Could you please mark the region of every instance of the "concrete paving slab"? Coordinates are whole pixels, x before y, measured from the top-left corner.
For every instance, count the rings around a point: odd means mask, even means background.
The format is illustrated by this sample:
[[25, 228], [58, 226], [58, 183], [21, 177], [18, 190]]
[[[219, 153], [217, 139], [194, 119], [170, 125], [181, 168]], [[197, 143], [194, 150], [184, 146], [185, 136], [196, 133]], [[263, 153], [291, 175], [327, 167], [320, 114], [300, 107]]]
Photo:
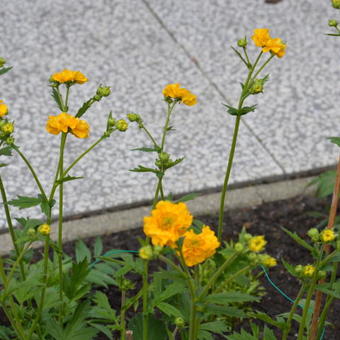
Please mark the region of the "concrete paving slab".
[[[100, 83], [112, 86], [112, 96], [95, 105], [85, 117], [91, 125], [91, 137], [87, 140], [78, 140], [70, 135], [65, 164], [69, 164], [78, 154], [98, 138], [105, 128], [106, 117], [110, 109], [118, 119], [128, 112], [137, 112], [142, 114], [150, 130], [157, 134], [164, 120], [165, 110], [161, 90], [168, 83], [179, 82], [198, 95], [200, 104], [191, 108], [180, 106], [175, 114], [174, 123], [176, 130], [169, 138], [169, 151], [176, 157], [186, 156], [184, 163], [171, 171], [165, 183], [166, 189], [175, 193], [182, 193], [217, 187], [222, 184], [233, 124], [232, 118], [226, 115], [222, 105], [224, 98], [197, 67], [195, 63], [171, 37], [143, 1], [107, 0], [90, 1], [42, 0], [31, 2], [15, 0], [2, 3], [0, 14], [3, 19], [0, 29], [2, 55], [14, 66], [12, 71], [1, 78], [1, 97], [10, 107], [10, 115], [16, 122], [16, 139], [22, 150], [30, 159], [40, 175], [40, 181], [49, 188], [56, 164], [59, 138], [48, 134], [44, 128], [48, 116], [59, 113], [51, 98], [47, 80], [53, 72], [66, 68], [81, 70], [91, 81], [87, 84], [72, 88], [71, 95], [70, 113], [74, 113], [84, 100], [91, 97]], [[124, 134], [115, 134], [79, 164], [72, 175], [85, 177], [86, 179], [65, 184], [65, 216], [143, 201], [152, 197], [155, 184], [154, 178], [127, 171], [139, 164], [150, 165], [150, 155], [133, 152], [130, 149], [148, 144], [145, 137], [133, 126]], [[279, 176], [283, 174], [283, 170], [248, 128], [243, 125], [231, 183], [238, 183], [250, 181], [269, 176]], [[18, 195], [34, 195], [38, 193], [25, 166], [14, 156], [9, 167], [1, 169], [10, 199]], [[37, 217], [36, 210], [20, 212], [14, 210], [12, 215]], [[223, 45], [220, 52], [225, 53]]]
[[[112, 233], [141, 227], [143, 222], [143, 217], [149, 215], [150, 211], [150, 206], [143, 206], [136, 208], [123, 210], [119, 211], [66, 222], [64, 224], [64, 242], [71, 241], [88, 237], [100, 236], [104, 237]], [[307, 187], [308, 183], [315, 177], [304, 178], [267, 184], [256, 185], [230, 191], [227, 196], [226, 209], [231, 210], [241, 208], [258, 206], [262, 203], [283, 199], [287, 199], [299, 195], [313, 195], [316, 187], [312, 186]], [[187, 203], [190, 211], [196, 217], [201, 215], [210, 214], [218, 214], [220, 201], [220, 193], [211, 193], [202, 195]], [[0, 255], [7, 254], [12, 248], [10, 236], [7, 233], [0, 235]], [[51, 236], [53, 240], [57, 240], [57, 225], [53, 223]], [[42, 245], [38, 243], [33, 246], [38, 247]]]
[[[327, 141], [326, 137], [339, 134], [338, 124], [340, 117], [338, 106], [339, 88], [337, 84], [340, 76], [339, 59], [339, 40], [335, 37], [329, 37], [324, 34], [329, 32], [328, 19], [339, 19], [339, 11], [333, 9], [329, 1], [303, 0], [305, 1], [285, 0], [272, 4], [267, 4], [262, 0], [215, 0], [211, 1], [199, 0], [195, 1], [185, 0], [179, 1], [173, 0], [162, 2], [155, 0], [144, 0], [152, 12], [192, 59], [196, 60], [203, 73], [215, 84], [221, 94], [232, 103], [236, 101], [239, 91], [238, 84], [245, 76], [241, 63], [229, 47], [246, 35], [250, 37], [254, 28], [269, 27], [273, 36], [282, 38], [288, 45], [286, 56], [271, 63], [268, 71], [271, 76], [264, 94], [256, 97], [253, 102], [258, 104], [258, 112], [247, 115], [244, 120], [247, 125], [256, 135], [264, 146], [282, 166], [287, 174], [335, 164], [338, 148]], [[255, 47], [251, 47], [250, 51], [258, 53]]]

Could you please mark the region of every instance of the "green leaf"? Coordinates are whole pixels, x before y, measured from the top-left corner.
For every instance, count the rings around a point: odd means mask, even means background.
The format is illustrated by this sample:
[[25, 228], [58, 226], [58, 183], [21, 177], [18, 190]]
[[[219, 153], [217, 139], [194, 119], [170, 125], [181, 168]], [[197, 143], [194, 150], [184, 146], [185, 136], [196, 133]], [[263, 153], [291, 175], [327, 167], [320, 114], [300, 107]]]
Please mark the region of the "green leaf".
[[77, 118], [79, 118], [86, 113], [86, 112], [91, 106], [93, 102], [93, 99], [92, 98], [87, 101], [85, 102], [84, 103], [80, 109], [78, 111], [76, 115]]
[[158, 147], [140, 147], [142, 148], [137, 148], [131, 149], [131, 151], [135, 151], [150, 152], [159, 152], [160, 150], [160, 148]]
[[195, 198], [199, 196], [199, 194], [197, 193], [191, 193], [189, 194], [188, 194], [174, 201], [175, 203], [184, 202], [190, 201], [195, 199]]
[[251, 313], [248, 315], [249, 317], [261, 320], [269, 324], [282, 330], [285, 326], [285, 322], [281, 322], [277, 320], [275, 320], [265, 313], [261, 313], [257, 312], [255, 313]]
[[152, 168], [145, 167], [141, 165], [140, 164], [137, 168], [131, 169], [128, 171], [135, 172], [148, 172], [157, 173], [155, 174], [162, 173], [159, 170]]
[[162, 294], [157, 295], [152, 303], [153, 306], [157, 307], [158, 304], [163, 301], [175, 295], [182, 293], [184, 288], [183, 282], [174, 282], [174, 283], [167, 285], [165, 289], [160, 293]]
[[201, 324], [200, 327], [201, 330], [205, 330], [210, 331], [214, 333], [220, 333], [220, 334], [224, 332], [230, 331], [230, 329], [226, 323], [222, 321], [211, 321], [213, 322], [209, 322]]
[[0, 157], [1, 155], [6, 156], [12, 156], [12, 147], [10, 146], [6, 146], [8, 147], [1, 148], [0, 151]]
[[243, 302], [258, 301], [260, 297], [257, 297], [247, 294], [235, 291], [234, 292], [230, 292], [214, 294], [211, 294], [206, 297], [204, 301], [209, 303], [222, 304], [226, 304], [238, 302]]
[[293, 276], [297, 276], [296, 275], [295, 267], [287, 262], [283, 259], [281, 259], [282, 262], [287, 271]]
[[340, 146], [340, 137], [328, 137], [330, 138], [326, 138], [328, 139], [333, 143], [339, 146]]
[[214, 339], [213, 335], [209, 332], [204, 330], [199, 330], [198, 335], [198, 340], [214, 340]]
[[57, 184], [59, 184], [70, 181], [85, 178], [81, 176], [79, 177], [71, 176], [69, 175], [65, 177], [56, 181]]
[[169, 316], [179, 317], [183, 318], [183, 316], [181, 312], [175, 307], [167, 303], [163, 302], [159, 303], [158, 303], [156, 307], [162, 311], [164, 313]]
[[64, 111], [63, 104], [61, 101], [61, 98], [60, 98], [58, 90], [54, 87], [52, 87], [52, 97], [56, 103], [58, 107], [61, 110], [59, 111]]
[[97, 236], [95, 241], [94, 248], [94, 257], [97, 257], [101, 255], [103, 250], [103, 245], [101, 237]]
[[[152, 315], [149, 315], [148, 320], [148, 339], [153, 340], [167, 340], [167, 333], [166, 328], [163, 322], [157, 319]], [[143, 338], [143, 317], [141, 313], [139, 313], [134, 317], [130, 320], [129, 324], [128, 329], [133, 331], [133, 340], [142, 340]]]
[[92, 257], [91, 252], [89, 249], [82, 240], [77, 240], [75, 250], [76, 260], [78, 263], [84, 260], [85, 257], [89, 263], [90, 262]]
[[7, 166], [9, 164], [4, 163], [0, 163], [0, 168], [3, 167]]
[[99, 330], [99, 332], [103, 333], [104, 334], [111, 340], [113, 340], [113, 338], [112, 331], [107, 327], [103, 325], [96, 323], [92, 323], [91, 321], [90, 325], [95, 328]]
[[256, 107], [256, 105], [243, 107], [244, 108], [238, 109], [236, 108], [226, 104], [223, 105], [226, 107], [227, 107], [227, 112], [232, 115], [237, 116], [245, 115], [246, 114], [250, 112], [255, 111]]
[[315, 255], [316, 249], [300, 237], [295, 233], [290, 232], [290, 231], [285, 228], [282, 228], [293, 240], [303, 247], [307, 249]]
[[335, 185], [336, 171], [334, 170], [330, 170], [325, 172], [324, 172], [314, 179], [309, 183], [308, 182], [308, 186], [313, 185], [317, 185], [317, 189], [316, 193], [317, 197], [321, 198], [326, 197], [332, 194], [333, 193], [333, 189]]
[[165, 168], [168, 169], [173, 167], [178, 164], [184, 160], [184, 157], [177, 159], [174, 161], [168, 164]]
[[9, 203], [7, 204], [14, 206], [19, 207], [19, 209], [23, 209], [32, 207], [41, 204], [41, 199], [39, 196], [38, 198], [34, 197], [22, 196], [18, 196], [18, 198], [7, 202]]
[[235, 332], [232, 334], [227, 336], [227, 339], [230, 340], [259, 340], [259, 338], [258, 337], [251, 334], [247, 332], [243, 329], [242, 328], [241, 333], [237, 333]]
[[252, 105], [254, 106], [249, 106], [248, 108], [248, 106], [241, 108], [240, 112], [239, 110], [240, 114], [240, 115], [244, 115], [250, 112], [252, 112], [256, 110], [256, 105]]
[[275, 336], [273, 331], [266, 326], [265, 325], [264, 332], [264, 340], [277, 340], [276, 336]]
[[13, 68], [11, 67], [7, 67], [9, 68], [1, 68], [0, 71], [0, 75], [2, 75], [6, 73]]
[[212, 304], [207, 304], [209, 305], [205, 305], [207, 311], [214, 315], [218, 315], [222, 314], [223, 315], [237, 318], [241, 318], [246, 317], [246, 314], [240, 309], [236, 307], [227, 306], [223, 306]]

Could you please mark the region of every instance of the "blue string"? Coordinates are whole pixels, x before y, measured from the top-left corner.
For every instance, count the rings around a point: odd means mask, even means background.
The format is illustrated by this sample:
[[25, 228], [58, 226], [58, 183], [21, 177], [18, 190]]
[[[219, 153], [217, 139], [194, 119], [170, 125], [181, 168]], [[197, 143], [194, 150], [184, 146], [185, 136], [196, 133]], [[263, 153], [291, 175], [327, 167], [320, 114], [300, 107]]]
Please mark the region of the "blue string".
[[[260, 265], [262, 266], [260, 266], [267, 280], [283, 297], [289, 301], [289, 302], [293, 303], [296, 302], [292, 299], [279, 288], [271, 279], [269, 275], [264, 266]], [[130, 250], [110, 250], [103, 254], [103, 256], [107, 256], [116, 254], [125, 253], [138, 253], [138, 251]], [[325, 333], [326, 328], [324, 326], [321, 336], [319, 340], [323, 340]], [[91, 267], [92, 267], [101, 261], [100, 259], [95, 260], [90, 266]], [[301, 308], [303, 308], [303, 306], [299, 305], [297, 305]]]
[[[269, 283], [285, 298], [292, 303], [296, 302], [287, 295], [273, 282], [269, 276], [269, 275], [264, 266], [260, 265], [262, 266], [260, 266], [263, 271], [266, 278]], [[320, 339], [318, 340], [323, 340], [325, 333], [326, 328], [324, 326]], [[297, 305], [301, 308], [303, 308], [303, 306], [299, 305]]]

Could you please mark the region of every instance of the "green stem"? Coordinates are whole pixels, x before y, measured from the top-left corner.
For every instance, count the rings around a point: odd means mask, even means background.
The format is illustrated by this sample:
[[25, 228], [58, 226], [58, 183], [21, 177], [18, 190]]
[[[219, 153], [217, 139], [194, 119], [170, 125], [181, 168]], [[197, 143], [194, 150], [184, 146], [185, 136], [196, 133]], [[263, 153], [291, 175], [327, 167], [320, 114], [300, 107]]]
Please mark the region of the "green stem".
[[148, 268], [149, 264], [148, 261], [144, 260], [144, 264], [143, 283], [143, 340], [149, 340], [148, 337]]
[[187, 277], [187, 273], [185, 272], [178, 266], [172, 261], [166, 257], [162, 255], [159, 255], [159, 259], [167, 264], [177, 271], [184, 277], [186, 278]]
[[163, 152], [163, 151], [165, 144], [166, 137], [168, 130], [170, 119], [171, 114], [177, 102], [175, 101], [170, 104], [168, 104], [168, 108], [167, 113], [165, 125], [163, 129], [163, 132], [161, 144], [161, 151], [159, 152]]
[[64, 107], [64, 111], [67, 112], [68, 110], [68, 102], [70, 89], [70, 85], [66, 85], [66, 95]]
[[45, 299], [47, 285], [48, 277], [48, 263], [49, 253], [48, 255], [49, 249], [49, 236], [46, 236], [44, 248], [44, 252], [43, 273], [43, 286], [41, 294], [40, 300], [36, 317], [33, 323], [29, 333], [29, 339], [31, 339], [31, 337], [37, 325], [41, 318], [43, 308]]
[[298, 294], [293, 304], [287, 319], [285, 327], [282, 338], [282, 340], [287, 340], [291, 328], [291, 324], [297, 307], [305, 291], [305, 284], [303, 284], [300, 289]]
[[148, 130], [144, 125], [144, 123], [141, 127], [145, 132], [146, 134], [152, 142], [155, 148], [159, 148], [159, 147], [155, 140], [151, 134]]
[[45, 200], [47, 200], [47, 196], [39, 179], [35, 171], [32, 166], [28, 160], [20, 150], [17, 146], [13, 145], [12, 147], [19, 155], [25, 163], [30, 171], [37, 185], [42, 196]]
[[252, 67], [252, 65], [248, 56], [247, 50], [244, 46], [243, 49], [246, 59], [247, 63], [249, 67]]
[[161, 182], [161, 178], [159, 178], [158, 181], [157, 186], [155, 191], [155, 195], [153, 201], [152, 208], [153, 210], [158, 202], [158, 198], [160, 190], [162, 184]]
[[126, 309], [124, 308], [125, 304], [126, 296], [126, 291], [124, 290], [122, 290], [121, 301], [120, 322], [121, 336], [121, 340], [125, 340], [126, 338], [126, 330], [125, 313]]
[[[19, 257], [19, 253], [20, 253], [18, 245], [17, 246], [17, 241], [11, 217], [7, 199], [6, 193], [1, 176], [0, 177], [0, 189], [3, 203], [8, 227], [11, 238], [16, 254], [17, 257]], [[24, 263], [20, 262], [20, 270], [23, 281], [26, 278], [23, 264]]]
[[[198, 297], [198, 301], [205, 297], [208, 292], [210, 288], [215, 282], [222, 273], [224, 272], [228, 265], [229, 265], [234, 262], [237, 258], [239, 254], [240, 253], [235, 253], [227, 259], [226, 260], [219, 268], [215, 273], [210, 279], [207, 283], [200, 295]], [[234, 278], [236, 274], [239, 275], [238, 272], [231, 277]], [[247, 269], [251, 266], [248, 266], [244, 268], [248, 268]]]
[[315, 291], [315, 287], [317, 282], [317, 272], [318, 266], [315, 271], [314, 275], [307, 293], [307, 295], [305, 303], [303, 307], [303, 311], [301, 321], [299, 327], [297, 340], [301, 340], [304, 339], [304, 332], [305, 330], [307, 317], [312, 297]]
[[273, 58], [276, 55], [272, 54], [264, 63], [258, 70], [255, 74], [253, 78], [253, 79], [257, 79], [256, 78], [260, 73], [267, 65]]

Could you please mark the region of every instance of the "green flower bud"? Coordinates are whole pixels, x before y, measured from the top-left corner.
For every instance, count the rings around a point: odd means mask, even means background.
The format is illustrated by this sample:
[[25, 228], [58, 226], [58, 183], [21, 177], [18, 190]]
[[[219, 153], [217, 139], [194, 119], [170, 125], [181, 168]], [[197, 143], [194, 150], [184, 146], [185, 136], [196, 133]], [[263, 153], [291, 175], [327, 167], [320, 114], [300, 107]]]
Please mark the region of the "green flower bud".
[[129, 280], [124, 278], [121, 283], [120, 286], [121, 290], [125, 291], [129, 290], [134, 289], [135, 286], [133, 282]]
[[27, 231], [28, 236], [32, 237], [32, 236], [36, 235], [36, 230], [33, 228], [29, 228]]
[[332, 0], [332, 6], [336, 9], [340, 9], [340, 0]]
[[312, 228], [308, 230], [307, 234], [311, 239], [314, 242], [318, 242], [319, 240], [319, 230], [316, 228]]
[[326, 271], [320, 270], [318, 273], [318, 279], [325, 279], [327, 275]]
[[115, 125], [116, 121], [114, 118], [109, 118], [108, 121], [108, 125], [112, 127]]
[[128, 128], [128, 123], [123, 119], [121, 119], [117, 121], [115, 125], [118, 130], [122, 132], [125, 132]]
[[130, 122], [141, 122], [142, 120], [139, 114], [132, 113], [128, 113], [130, 114], [127, 114], [127, 117]]
[[153, 253], [155, 257], [156, 255], [156, 257], [160, 255], [163, 250], [163, 247], [158, 245], [154, 246]]
[[244, 249], [244, 245], [242, 243], [238, 242], [234, 245], [234, 249], [238, 252], [242, 252]]
[[245, 241], [249, 241], [252, 237], [253, 236], [249, 233], [245, 233], [243, 236], [243, 237]]
[[258, 259], [258, 257], [256, 253], [252, 252], [248, 254], [248, 259], [252, 262], [256, 263]]
[[151, 260], [153, 257], [153, 250], [151, 245], [147, 245], [139, 249], [139, 254], [140, 258], [141, 258], [145, 260]]
[[104, 97], [102, 96], [106, 97], [110, 95], [111, 94], [111, 90], [110, 87], [107, 87], [101, 86], [97, 89], [96, 94], [99, 96]]
[[240, 47], [245, 48], [247, 45], [247, 41], [246, 37], [242, 39], [240, 39], [238, 40], [237, 45]]
[[6, 139], [6, 143], [9, 145], [10, 145], [14, 144], [15, 140], [13, 137], [9, 137]]
[[4, 58], [0, 57], [0, 67], [1, 67], [5, 66], [3, 65], [6, 64], [6, 60]]
[[170, 155], [169, 154], [165, 152], [161, 152], [159, 156], [160, 161], [165, 163], [169, 161], [170, 157]]
[[264, 83], [263, 79], [255, 79], [252, 85], [249, 90], [250, 93], [254, 95], [263, 92]]
[[1, 131], [6, 134], [11, 134], [14, 130], [14, 124], [10, 122], [6, 122], [5, 124], [1, 126]]
[[298, 274], [302, 272], [303, 268], [303, 266], [301, 265], [297, 265], [295, 268], [295, 272]]
[[175, 323], [176, 327], [181, 328], [183, 328], [185, 326], [185, 322], [183, 318], [179, 317], [178, 316], [175, 320]]
[[338, 24], [339, 23], [335, 20], [329, 20], [328, 22], [328, 26], [332, 27], [336, 27]]
[[97, 94], [92, 98], [96, 101], [100, 101], [102, 98], [102, 96]]

